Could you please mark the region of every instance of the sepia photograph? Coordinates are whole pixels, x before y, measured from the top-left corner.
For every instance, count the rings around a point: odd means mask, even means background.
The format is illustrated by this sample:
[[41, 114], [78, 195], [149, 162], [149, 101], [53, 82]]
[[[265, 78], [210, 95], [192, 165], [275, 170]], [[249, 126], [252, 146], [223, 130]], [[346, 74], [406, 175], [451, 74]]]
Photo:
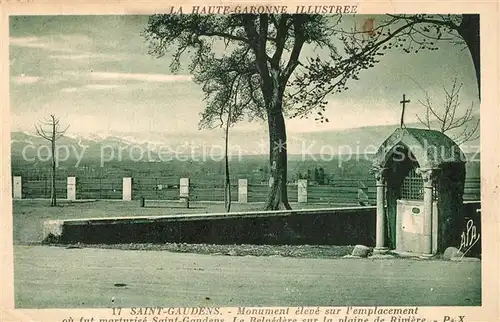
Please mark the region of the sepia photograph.
[[[320, 307], [331, 307], [322, 322], [415, 322], [421, 307], [482, 307], [484, 299], [484, 284], [481, 150], [483, 118], [481, 68], [482, 15], [475, 13], [361, 13], [358, 5], [221, 5], [171, 5], [159, 12], [107, 14], [17, 14], [8, 16], [9, 110], [10, 153], [8, 191], [12, 200], [12, 233], [14, 305], [16, 309], [107, 309], [115, 316], [126, 314], [156, 322], [244, 322], [289, 322], [288, 315], [310, 315], [308, 322], [319, 322]], [[220, 307], [233, 307], [234, 320], [218, 318]], [[113, 321], [91, 317], [72, 317], [67, 322]], [[442, 322], [459, 322], [464, 318], [445, 316]], [[375, 314], [389, 314], [389, 319], [374, 320]]]

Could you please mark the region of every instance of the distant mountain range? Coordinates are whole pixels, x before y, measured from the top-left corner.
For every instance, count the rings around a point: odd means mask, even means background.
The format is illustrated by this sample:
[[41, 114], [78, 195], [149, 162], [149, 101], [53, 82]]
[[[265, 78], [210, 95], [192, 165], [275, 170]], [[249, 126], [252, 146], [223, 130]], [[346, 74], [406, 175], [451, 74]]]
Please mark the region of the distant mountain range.
[[[60, 159], [105, 160], [127, 160], [149, 162], [167, 161], [171, 158], [193, 156], [217, 157], [223, 154], [224, 141], [222, 131], [214, 130], [196, 132], [187, 134], [177, 133], [160, 133], [154, 132], [98, 134], [67, 134], [57, 141]], [[374, 126], [342, 130], [295, 133], [288, 133], [288, 150], [291, 160], [297, 157], [306, 158], [320, 155], [327, 157], [350, 154], [373, 154], [386, 137], [396, 129], [395, 125], [388, 126]], [[48, 142], [32, 133], [22, 132], [11, 132], [11, 152], [13, 160], [30, 160], [37, 161], [46, 158], [50, 155]], [[231, 155], [267, 155], [269, 150], [267, 133], [257, 132], [246, 132], [238, 131], [236, 127], [231, 133], [230, 137], [229, 150]], [[479, 149], [479, 140], [472, 141], [464, 148], [464, 152], [471, 153]]]

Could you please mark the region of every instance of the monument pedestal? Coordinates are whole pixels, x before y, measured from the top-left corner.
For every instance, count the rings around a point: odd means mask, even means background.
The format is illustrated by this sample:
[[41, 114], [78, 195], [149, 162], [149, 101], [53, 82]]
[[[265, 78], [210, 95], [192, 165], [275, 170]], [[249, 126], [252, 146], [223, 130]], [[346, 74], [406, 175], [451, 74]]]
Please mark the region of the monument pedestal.
[[421, 259], [425, 259], [426, 260], [431, 259], [435, 257], [435, 254], [422, 254], [418, 257]]
[[388, 253], [389, 252], [389, 248], [387, 247], [375, 247], [373, 251], [373, 255], [384, 255]]

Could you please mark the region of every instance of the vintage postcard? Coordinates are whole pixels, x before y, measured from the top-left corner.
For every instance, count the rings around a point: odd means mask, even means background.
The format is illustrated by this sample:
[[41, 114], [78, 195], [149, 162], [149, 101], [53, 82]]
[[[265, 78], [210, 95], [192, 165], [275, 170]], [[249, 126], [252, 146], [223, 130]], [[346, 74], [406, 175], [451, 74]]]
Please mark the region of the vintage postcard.
[[1, 181], [1, 321], [114, 322], [439, 322], [499, 321], [498, 242], [499, 122], [498, 103], [498, 2], [347, 1], [204, 1], [180, 2], [102, 1], [1, 1]]

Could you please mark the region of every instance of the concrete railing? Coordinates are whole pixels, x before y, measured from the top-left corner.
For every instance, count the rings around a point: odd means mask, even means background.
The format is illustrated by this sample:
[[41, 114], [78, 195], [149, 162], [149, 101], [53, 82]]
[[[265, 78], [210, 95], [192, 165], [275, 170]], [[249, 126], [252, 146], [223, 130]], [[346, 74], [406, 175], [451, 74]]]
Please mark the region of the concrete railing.
[[[103, 181], [112, 181], [112, 188], [103, 188], [106, 184], [101, 185], [100, 179], [79, 178], [74, 176], [69, 176], [65, 181], [57, 179], [58, 196], [66, 195], [67, 200], [73, 201], [79, 199], [115, 199], [129, 201], [134, 199], [161, 200], [176, 200], [223, 201], [222, 184], [214, 186], [210, 185], [206, 187], [195, 180], [191, 181], [190, 178], [170, 179], [170, 184], [157, 184], [152, 188], [144, 185], [144, 180], [140, 178], [136, 180], [131, 177], [125, 177], [121, 179], [103, 179]], [[328, 185], [319, 185], [311, 184], [305, 179], [300, 179], [295, 183], [291, 185], [288, 194], [290, 201], [301, 203], [328, 203], [333, 199], [337, 205], [351, 205], [355, 204], [368, 205], [373, 205], [374, 197], [374, 190], [368, 195], [368, 188], [354, 179], [348, 185], [341, 179]], [[40, 198], [38, 191], [32, 187], [43, 186], [45, 199], [50, 197], [50, 181], [35, 181], [28, 179], [24, 183], [22, 176], [13, 176], [12, 181], [12, 199], [23, 199]], [[268, 185], [249, 185], [248, 179], [237, 179], [237, 194], [232, 195], [234, 202], [242, 203], [264, 201]], [[479, 200], [480, 194], [479, 185], [472, 180], [469, 185], [466, 179], [465, 193], [469, 195], [468, 200]]]
[[[67, 177], [66, 192], [66, 199], [73, 201], [77, 199], [77, 192], [78, 186], [76, 177]], [[129, 201], [133, 199], [133, 178], [129, 177], [124, 177], [122, 183], [122, 200]], [[248, 179], [238, 179], [238, 203], [248, 203]], [[191, 190], [190, 187], [190, 178], [180, 178], [178, 188], [179, 190], [178, 197], [182, 199], [188, 198], [189, 200]], [[18, 176], [13, 176], [13, 199], [23, 199], [23, 190], [22, 177]], [[297, 198], [299, 203], [307, 203], [307, 180], [302, 179], [298, 181], [298, 194]]]

